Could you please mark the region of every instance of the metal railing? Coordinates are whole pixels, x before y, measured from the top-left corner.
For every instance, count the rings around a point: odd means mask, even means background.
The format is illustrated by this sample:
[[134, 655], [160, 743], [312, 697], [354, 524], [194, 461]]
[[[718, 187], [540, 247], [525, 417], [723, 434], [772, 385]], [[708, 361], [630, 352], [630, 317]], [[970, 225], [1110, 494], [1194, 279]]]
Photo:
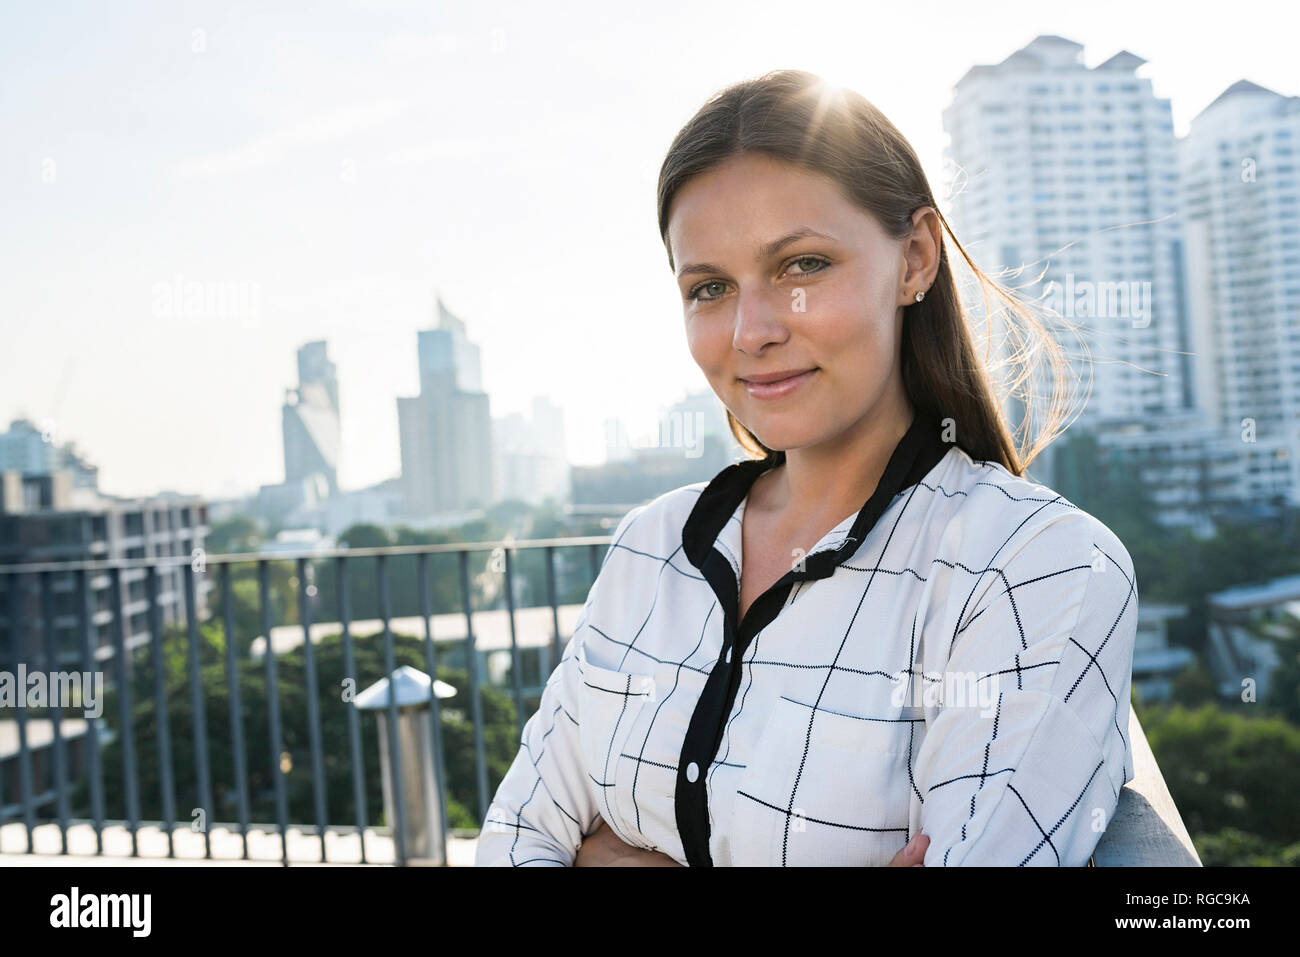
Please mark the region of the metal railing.
[[[111, 733], [120, 744], [125, 822], [132, 857], [140, 857], [140, 795], [129, 652], [145, 642], [129, 647], [123, 601], [124, 574], [143, 568], [148, 619], [147, 654], [156, 737], [162, 820], [169, 858], [176, 857], [176, 833], [193, 829], [177, 821], [175, 760], [168, 704], [160, 575], [181, 570], [183, 595], [184, 683], [188, 685], [197, 808], [207, 822], [215, 813], [200, 630], [203, 618], [197, 585], [216, 568], [224, 670], [237, 821], [243, 860], [250, 860], [250, 840], [269, 825], [252, 822], [248, 754], [241, 689], [233, 571], [240, 565], [254, 565], [267, 706], [270, 768], [281, 863], [290, 864], [290, 811], [282, 759], [285, 735], [274, 634], [271, 568], [277, 562], [295, 563], [298, 622], [288, 627], [302, 631], [312, 803], [321, 863], [327, 863], [327, 835], [355, 828], [362, 864], [372, 860], [365, 841], [379, 833], [369, 827], [361, 716], [347, 697], [347, 754], [356, 822], [343, 828], [330, 823], [319, 699], [319, 670], [313, 636], [312, 567], [333, 564], [344, 682], [357, 683], [350, 566], [360, 559], [374, 558], [384, 675], [393, 675], [395, 664], [390, 561], [410, 555], [415, 559], [425, 669], [436, 679], [439, 661], [433, 630], [431, 555], [456, 555], [465, 665], [473, 736], [474, 774], [478, 821], [485, 819], [490, 799], [484, 730], [483, 687], [474, 617], [494, 610], [474, 607], [470, 555], [486, 551], [503, 578], [503, 604], [509, 627], [510, 681], [518, 742], [530, 710], [523, 681], [516, 617], [514, 554], [542, 549], [550, 617], [550, 659], [558, 663], [567, 637], [561, 634], [556, 569], [557, 550], [586, 548], [589, 558], [587, 585], [596, 578], [607, 536], [529, 541], [334, 549], [303, 554], [259, 553], [189, 557], [0, 565], [0, 595], [8, 598], [9, 657], [15, 668], [30, 663], [24, 636], [41, 631], [45, 672], [55, 672], [62, 658], [55, 635], [55, 580], [71, 578], [78, 641], [73, 654], [86, 674], [109, 664], [119, 706]], [[1102, 837], [1092, 862], [1099, 866], [1200, 865], [1134, 714], [1130, 724], [1138, 775], [1125, 789], [1115, 821]], [[0, 753], [0, 831], [9, 820], [21, 818], [26, 834], [26, 853], [35, 853], [38, 812], [53, 806], [62, 854], [69, 854], [71, 774], [65, 720], [57, 700], [49, 706], [49, 741], [36, 746], [21, 693], [14, 708], [19, 801], [8, 803], [5, 766], [10, 756]], [[106, 816], [102, 730], [98, 719], [84, 722], [85, 771], [96, 855], [105, 855]], [[431, 681], [428, 714], [445, 836], [448, 789], [439, 700]], [[391, 828], [395, 864], [406, 864], [406, 810], [399, 796]], [[35, 581], [39, 629], [19, 609], [22, 594]], [[109, 608], [98, 612], [95, 582], [100, 574], [108, 575]], [[401, 748], [392, 748], [394, 795], [403, 795]], [[391, 699], [385, 711], [390, 741], [397, 740], [397, 707]], [[111, 640], [100, 648], [97, 619], [107, 614]], [[213, 860], [211, 827], [203, 827], [203, 858]], [[53, 757], [43, 762], [44, 775], [37, 775], [33, 759], [38, 748]], [[542, 684], [551, 667], [540, 667]]]
[[[272, 620], [271, 569], [276, 562], [295, 562], [298, 624], [302, 631], [312, 798], [321, 862], [325, 862], [328, 819], [317, 663], [312, 634], [312, 566], [333, 562], [345, 684], [357, 685], [349, 567], [360, 559], [375, 558], [379, 620], [382, 624], [384, 675], [395, 670], [390, 561], [409, 555], [415, 559], [425, 667], [437, 678], [438, 654], [434, 641], [430, 556], [452, 554], [458, 559], [460, 612], [464, 617], [464, 649], [473, 734], [478, 820], [486, 818], [489, 796], [482, 690], [473, 617], [489, 609], [474, 609], [470, 555], [485, 552], [502, 573], [505, 612], [509, 622], [510, 684], [518, 736], [528, 715], [516, 622], [514, 554], [519, 551], [542, 550], [551, 623], [550, 658], [558, 663], [566, 638], [560, 631], [556, 560], [559, 549], [587, 549], [590, 583], [597, 575], [607, 535], [546, 540], [333, 549], [300, 554], [269, 552], [132, 559], [0, 565], [0, 596], [8, 597], [9, 656], [15, 671], [32, 663], [27, 634], [41, 631], [44, 671], [51, 676], [68, 657], [57, 643], [52, 595], [56, 578], [71, 579], [77, 609], [78, 663], [87, 676], [108, 663], [118, 703], [114, 734], [120, 745], [126, 829], [130, 832], [130, 856], [139, 857], [140, 799], [132, 693], [132, 664], [124, 622], [123, 575], [143, 568], [148, 617], [148, 667], [152, 672], [152, 696], [167, 856], [175, 858], [177, 823], [174, 759], [164, 653], [160, 573], [182, 571], [185, 676], [190, 700], [197, 807], [205, 826], [215, 812], [202, 670], [201, 611], [195, 582], [217, 571], [229, 728], [242, 857], [249, 860], [250, 810], [249, 771], [240, 688], [232, 572], [238, 565], [255, 565], [266, 690], [270, 769], [282, 863], [289, 864], [289, 807], [282, 758], [285, 740]], [[70, 778], [64, 715], [56, 697], [50, 702], [45, 782], [38, 785], [28, 710], [20, 692], [14, 710], [19, 801], [8, 803], [4, 772], [7, 755], [0, 754], [0, 827], [20, 815], [26, 831], [26, 853], [34, 853], [38, 812], [53, 806], [63, 854], [69, 854]], [[105, 797], [102, 730], [98, 719], [84, 722], [84, 751], [96, 855], [104, 855]], [[367, 804], [360, 714], [348, 697], [347, 742], [361, 863], [366, 863]], [[428, 708], [441, 800], [443, 834], [447, 833], [447, 791], [439, 701], [431, 681]], [[94, 578], [108, 575], [110, 643], [99, 647]], [[391, 826], [396, 863], [405, 864], [405, 810], [399, 798]], [[20, 607], [25, 588], [39, 595], [38, 629]], [[394, 794], [402, 795], [401, 748], [392, 748]], [[390, 740], [397, 740], [397, 706], [391, 700], [386, 710]], [[203, 826], [204, 858], [212, 859], [211, 827]]]

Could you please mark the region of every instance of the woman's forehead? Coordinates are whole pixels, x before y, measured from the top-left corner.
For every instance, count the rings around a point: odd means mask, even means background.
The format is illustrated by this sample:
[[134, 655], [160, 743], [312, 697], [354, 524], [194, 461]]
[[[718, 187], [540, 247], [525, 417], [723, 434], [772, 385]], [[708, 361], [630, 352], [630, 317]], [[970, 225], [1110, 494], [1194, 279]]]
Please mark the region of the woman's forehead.
[[703, 177], [687, 185], [700, 187], [680, 193], [680, 206], [675, 199], [668, 224], [667, 239], [678, 269], [687, 269], [696, 260], [710, 260], [724, 255], [754, 257], [757, 261], [780, 252], [792, 238], [819, 238], [843, 244], [859, 244], [877, 241], [884, 235], [869, 213], [848, 201], [833, 183], [803, 180], [793, 187], [753, 182], [753, 189], [734, 188], [736, 183], [717, 180], [717, 189]]

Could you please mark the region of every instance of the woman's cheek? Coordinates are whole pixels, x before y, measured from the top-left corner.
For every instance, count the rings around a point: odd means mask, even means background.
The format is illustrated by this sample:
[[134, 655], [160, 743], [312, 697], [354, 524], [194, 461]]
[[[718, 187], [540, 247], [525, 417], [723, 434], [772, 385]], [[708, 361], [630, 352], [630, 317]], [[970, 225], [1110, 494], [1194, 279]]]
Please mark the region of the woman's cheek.
[[726, 330], [712, 327], [706, 323], [695, 320], [687, 320], [686, 333], [688, 348], [695, 362], [710, 379], [719, 374], [725, 362], [725, 354], [728, 343], [726, 339]]
[[689, 352], [696, 364], [706, 371], [707, 364], [700, 339], [698, 324], [687, 318], [685, 322], [685, 335]]

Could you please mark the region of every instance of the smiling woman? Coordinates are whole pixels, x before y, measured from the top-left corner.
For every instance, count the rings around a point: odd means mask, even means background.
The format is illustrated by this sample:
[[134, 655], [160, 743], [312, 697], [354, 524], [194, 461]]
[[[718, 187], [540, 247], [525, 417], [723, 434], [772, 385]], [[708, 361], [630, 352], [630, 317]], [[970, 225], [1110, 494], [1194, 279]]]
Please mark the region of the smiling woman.
[[[946, 224], [910, 144], [866, 99], [800, 71], [780, 71], [734, 85], [708, 101], [677, 136], [660, 171], [659, 226], [681, 296], [687, 344], [750, 456], [704, 482], [666, 492], [623, 517], [567, 647], [491, 806], [476, 848], [479, 865], [1082, 865], [1087, 861], [1133, 772], [1127, 728], [1137, 601], [1132, 561], [1120, 540], [1097, 520], [1024, 474], [1059, 420], [1066, 383], [1061, 349], [1026, 306], [964, 259], [1029, 341], [1010, 390], [1028, 378], [1028, 356], [1041, 350], [1056, 373], [1046, 429], [1017, 448], [972, 341], [943, 240]], [[947, 687], [971, 691], [945, 700]]]

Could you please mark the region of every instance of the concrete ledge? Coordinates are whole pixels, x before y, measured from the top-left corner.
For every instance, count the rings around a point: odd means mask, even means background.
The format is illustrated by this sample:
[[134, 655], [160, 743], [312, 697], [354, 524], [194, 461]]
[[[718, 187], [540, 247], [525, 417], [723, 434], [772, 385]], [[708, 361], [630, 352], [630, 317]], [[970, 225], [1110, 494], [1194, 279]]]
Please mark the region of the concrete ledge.
[[1202, 864], [1168, 789], [1134, 710], [1130, 708], [1129, 732], [1135, 776], [1122, 790], [1115, 816], [1101, 838], [1093, 855], [1094, 866], [1120, 866], [1135, 867], [1158, 866], [1198, 867]]
[[[174, 859], [168, 857], [167, 833], [158, 822], [142, 823], [137, 832], [138, 857], [131, 856], [131, 832], [122, 822], [106, 822], [103, 831], [103, 855], [96, 854], [96, 836], [92, 822], [79, 819], [68, 823], [68, 855], [63, 855], [61, 835], [57, 823], [40, 823], [33, 831], [34, 853], [27, 853], [27, 835], [24, 823], [11, 821], [0, 827], [0, 866], [121, 865], [162, 866], [185, 865], [282, 866], [282, 844], [277, 826], [250, 825], [248, 836], [249, 860], [243, 860], [243, 842], [237, 824], [217, 824], [211, 828], [212, 858], [205, 858], [204, 835], [182, 824], [173, 830]], [[326, 863], [321, 861], [321, 841], [315, 827], [290, 826], [287, 830], [288, 859], [292, 866], [345, 866], [361, 864], [361, 842], [355, 827], [330, 826], [325, 832]], [[366, 864], [393, 866], [395, 860], [392, 837], [384, 830], [370, 828], [365, 835]], [[473, 866], [476, 839], [448, 835], [448, 866]]]

